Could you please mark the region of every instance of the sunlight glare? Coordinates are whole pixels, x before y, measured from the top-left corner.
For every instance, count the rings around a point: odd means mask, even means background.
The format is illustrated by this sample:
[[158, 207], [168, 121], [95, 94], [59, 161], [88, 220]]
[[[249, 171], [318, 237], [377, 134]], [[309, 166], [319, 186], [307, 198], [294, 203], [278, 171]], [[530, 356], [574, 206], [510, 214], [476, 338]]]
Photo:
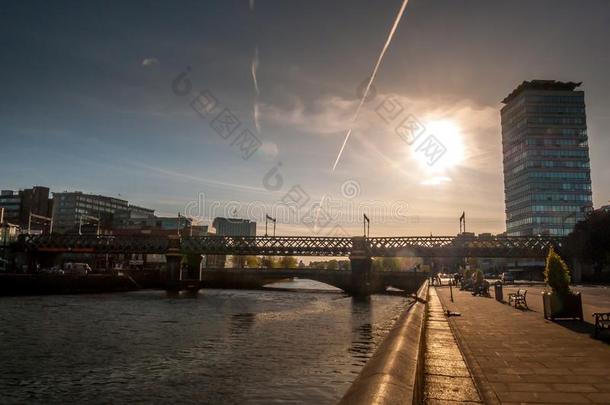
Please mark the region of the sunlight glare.
[[465, 159], [465, 149], [460, 129], [458, 125], [453, 120], [437, 120], [424, 123], [426, 131], [422, 136], [422, 141], [432, 135], [447, 149], [432, 165], [428, 156], [417, 146], [411, 149], [412, 156], [420, 165], [424, 170], [425, 173], [431, 175], [435, 174], [446, 173], [460, 164]]

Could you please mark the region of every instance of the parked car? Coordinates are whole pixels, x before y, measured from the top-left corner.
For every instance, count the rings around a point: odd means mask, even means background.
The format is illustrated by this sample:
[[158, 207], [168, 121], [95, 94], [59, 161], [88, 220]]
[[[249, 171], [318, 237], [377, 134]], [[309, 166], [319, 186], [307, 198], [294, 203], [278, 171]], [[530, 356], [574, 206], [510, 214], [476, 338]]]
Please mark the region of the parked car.
[[48, 268], [44, 268], [40, 271], [45, 274], [62, 275], [64, 274], [64, 270], [57, 266], [53, 266], [53, 267]]
[[63, 267], [63, 269], [66, 274], [77, 275], [86, 275], [90, 273], [92, 271], [90, 266], [86, 263], [65, 263]]
[[513, 274], [509, 272], [504, 272], [503, 274], [502, 272], [501, 279], [502, 283], [505, 284], [514, 283], [515, 279]]

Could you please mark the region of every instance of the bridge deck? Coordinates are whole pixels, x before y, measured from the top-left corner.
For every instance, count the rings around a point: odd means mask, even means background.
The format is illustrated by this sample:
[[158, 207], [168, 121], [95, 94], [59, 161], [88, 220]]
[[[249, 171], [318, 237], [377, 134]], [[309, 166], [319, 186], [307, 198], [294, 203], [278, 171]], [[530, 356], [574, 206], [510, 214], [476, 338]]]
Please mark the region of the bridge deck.
[[213, 236], [201, 237], [107, 236], [50, 235], [30, 235], [21, 238], [14, 246], [16, 251], [58, 253], [68, 252], [100, 254], [141, 253], [153, 253], [164, 254], [171, 251], [184, 254], [230, 255], [319, 256], [349, 256], [355, 254], [367, 256], [402, 257], [406, 256], [423, 257], [527, 257], [536, 258], [545, 257], [550, 247], [561, 248], [564, 238], [544, 236], [532, 237], [484, 237], [445, 236], [379, 237], [303, 237], [299, 236], [267, 237]]

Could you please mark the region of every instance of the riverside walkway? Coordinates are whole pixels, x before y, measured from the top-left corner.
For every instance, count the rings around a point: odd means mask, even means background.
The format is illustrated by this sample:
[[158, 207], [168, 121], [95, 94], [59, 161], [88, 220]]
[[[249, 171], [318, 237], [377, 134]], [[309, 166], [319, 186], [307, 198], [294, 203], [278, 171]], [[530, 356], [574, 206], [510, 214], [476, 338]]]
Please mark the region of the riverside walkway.
[[[431, 288], [431, 292], [436, 291], [444, 309], [460, 312], [461, 316], [448, 318], [449, 324], [464, 356], [483, 402], [489, 404], [535, 403], [567, 403], [571, 404], [600, 403], [610, 404], [610, 344], [590, 338], [588, 325], [575, 322], [547, 322], [534, 304], [533, 311], [520, 310], [499, 302], [492, 298], [475, 297], [470, 293], [453, 288], [454, 302], [450, 300], [449, 287]], [[528, 303], [543, 299], [538, 295], [528, 294]]]

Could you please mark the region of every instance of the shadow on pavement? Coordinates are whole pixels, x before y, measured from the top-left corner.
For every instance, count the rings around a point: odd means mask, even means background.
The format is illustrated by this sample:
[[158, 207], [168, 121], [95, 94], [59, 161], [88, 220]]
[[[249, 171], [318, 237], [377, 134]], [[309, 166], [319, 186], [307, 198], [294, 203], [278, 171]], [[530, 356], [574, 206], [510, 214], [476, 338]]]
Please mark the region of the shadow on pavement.
[[[586, 334], [593, 338], [594, 336], [595, 329], [594, 325], [587, 322], [574, 320], [557, 320], [553, 322], [574, 332], [582, 334]], [[610, 344], [610, 333], [604, 330], [599, 336], [597, 340], [601, 341], [607, 344]]]

